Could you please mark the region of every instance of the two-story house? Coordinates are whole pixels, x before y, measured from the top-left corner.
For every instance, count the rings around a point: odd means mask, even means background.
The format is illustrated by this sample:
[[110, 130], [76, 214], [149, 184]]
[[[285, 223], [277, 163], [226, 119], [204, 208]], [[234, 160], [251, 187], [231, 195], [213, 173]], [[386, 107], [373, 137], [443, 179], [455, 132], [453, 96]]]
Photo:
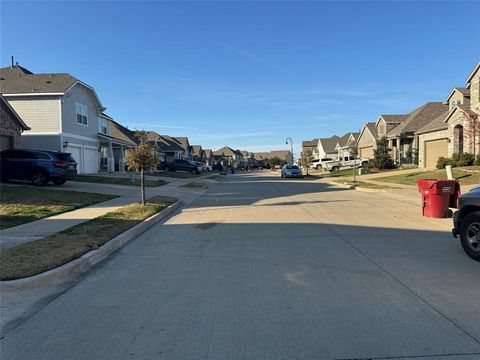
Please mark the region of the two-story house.
[[20, 148], [21, 144], [21, 134], [25, 131], [30, 129], [11, 106], [9, 104], [5, 98], [0, 94], [0, 151], [3, 150], [15, 148]]
[[114, 165], [113, 144], [118, 143], [116, 139], [109, 134], [108, 117], [103, 114], [105, 109], [93, 87], [66, 73], [57, 73], [35, 74], [21, 66], [12, 64], [12, 66], [0, 69], [0, 91], [11, 106], [32, 130], [22, 133], [22, 147], [29, 148], [70, 152], [78, 164], [77, 169], [79, 173], [97, 173], [101, 167], [100, 160], [104, 152], [107, 159], [106, 170], [114, 171]]
[[464, 88], [454, 88], [446, 98], [446, 110], [432, 121], [421, 128], [416, 132], [419, 144], [419, 167], [434, 168], [439, 157], [451, 157], [453, 153], [462, 152], [466, 152], [476, 154], [480, 154], [480, 63], [478, 63], [468, 77]]

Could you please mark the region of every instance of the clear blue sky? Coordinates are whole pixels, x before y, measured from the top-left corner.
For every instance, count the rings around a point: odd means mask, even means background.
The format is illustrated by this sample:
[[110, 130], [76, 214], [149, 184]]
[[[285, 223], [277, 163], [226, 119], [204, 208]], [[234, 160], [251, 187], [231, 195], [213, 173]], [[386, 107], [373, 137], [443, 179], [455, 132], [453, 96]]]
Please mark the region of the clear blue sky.
[[130, 128], [149, 129], [165, 134], [189, 136], [191, 143], [215, 149], [225, 145], [248, 150], [283, 149], [288, 136], [293, 137], [297, 156], [301, 140], [359, 130], [364, 122], [376, 120], [379, 114], [408, 112], [427, 101], [443, 101], [453, 86], [463, 86], [466, 78], [480, 58], [480, 2], [276, 2], [73, 2], [9, 2], [1, 1], [1, 65], [8, 66], [11, 54], [25, 67], [34, 72], [67, 72], [96, 88], [109, 114]]

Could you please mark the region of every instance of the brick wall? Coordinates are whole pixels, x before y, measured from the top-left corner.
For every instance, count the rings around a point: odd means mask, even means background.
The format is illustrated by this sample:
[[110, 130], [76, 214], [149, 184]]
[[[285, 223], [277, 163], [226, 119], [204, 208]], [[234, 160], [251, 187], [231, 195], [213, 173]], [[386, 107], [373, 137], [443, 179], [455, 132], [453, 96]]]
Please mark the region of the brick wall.
[[2, 106], [0, 106], [0, 135], [12, 136], [14, 140], [14, 147], [17, 148], [21, 147], [21, 140], [20, 136], [21, 132], [21, 128], [11, 117], [10, 113], [6, 111], [6, 109]]

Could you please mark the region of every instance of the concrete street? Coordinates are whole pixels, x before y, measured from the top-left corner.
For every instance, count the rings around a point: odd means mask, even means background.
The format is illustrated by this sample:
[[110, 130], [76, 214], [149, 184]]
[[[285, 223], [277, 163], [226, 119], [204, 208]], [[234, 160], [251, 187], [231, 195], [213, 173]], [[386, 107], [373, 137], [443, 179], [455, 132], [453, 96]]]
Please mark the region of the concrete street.
[[283, 180], [266, 171], [229, 176], [192, 201], [179, 213], [149, 230], [7, 334], [0, 342], [0, 358], [9, 360], [140, 359], [262, 359], [403, 359], [407, 358], [471, 360], [480, 358], [480, 264], [468, 258], [450, 233], [451, 219], [422, 219], [419, 199], [389, 192], [369, 193], [333, 187], [320, 181], [302, 180]]

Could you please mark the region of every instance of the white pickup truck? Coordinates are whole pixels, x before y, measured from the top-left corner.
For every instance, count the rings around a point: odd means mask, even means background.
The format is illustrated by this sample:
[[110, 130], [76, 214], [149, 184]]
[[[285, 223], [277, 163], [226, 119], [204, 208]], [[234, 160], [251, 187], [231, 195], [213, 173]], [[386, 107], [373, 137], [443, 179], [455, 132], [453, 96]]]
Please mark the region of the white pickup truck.
[[330, 161], [322, 163], [322, 168], [331, 172], [337, 172], [341, 169], [361, 167], [369, 163], [370, 158], [360, 158], [352, 156], [345, 156], [338, 160]]

